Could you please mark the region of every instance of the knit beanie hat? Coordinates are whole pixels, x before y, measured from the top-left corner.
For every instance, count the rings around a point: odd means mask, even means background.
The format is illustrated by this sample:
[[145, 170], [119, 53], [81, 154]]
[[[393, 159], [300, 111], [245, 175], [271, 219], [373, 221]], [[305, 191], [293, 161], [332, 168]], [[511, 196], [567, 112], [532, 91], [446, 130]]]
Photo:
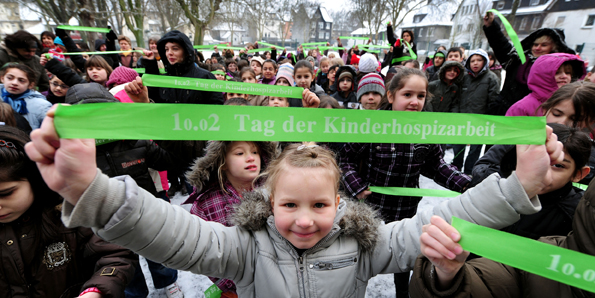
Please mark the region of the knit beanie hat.
[[357, 54], [352, 54], [351, 61], [351, 65], [359, 64], [360, 60], [360, 56], [356, 55]]
[[286, 63], [279, 66], [279, 69], [276, 75], [275, 85], [279, 78], [284, 78], [289, 82], [290, 86], [294, 86], [295, 85], [293, 76], [294, 70], [294, 68], [291, 63]]
[[[376, 58], [373, 54], [367, 53], [362, 56], [361, 57], [359, 61], [359, 70], [360, 72], [369, 73], [373, 72], [377, 69], [378, 65], [378, 62]], [[353, 64], [353, 59], [352, 62]]]
[[337, 80], [337, 81], [341, 81], [342, 78], [347, 77], [349, 77], [353, 82], [353, 76], [351, 72], [346, 70], [346, 71], [341, 72]]
[[118, 66], [120, 67], [115, 68], [109, 77], [108, 82], [107, 80], [106, 85], [109, 87], [107, 88], [111, 88], [115, 85], [119, 85], [131, 82], [139, 75], [137, 72], [130, 68], [122, 66]]
[[253, 63], [251, 62], [255, 61], [259, 62], [261, 66], [264, 64], [264, 60], [260, 57], [259, 56], [255, 56], [251, 59], [250, 63]]
[[57, 45], [65, 46], [63, 42], [60, 37], [56, 37], [54, 40], [54, 44], [59, 44]]
[[375, 73], [369, 73], [362, 78], [359, 83], [358, 87], [357, 96], [357, 100], [359, 101], [361, 97], [365, 94], [369, 92], [373, 92], [378, 93], [384, 96], [385, 92], [385, 86], [383, 80], [381, 76]]
[[309, 62], [316, 62], [315, 58], [311, 56], [307, 56], [305, 60]]

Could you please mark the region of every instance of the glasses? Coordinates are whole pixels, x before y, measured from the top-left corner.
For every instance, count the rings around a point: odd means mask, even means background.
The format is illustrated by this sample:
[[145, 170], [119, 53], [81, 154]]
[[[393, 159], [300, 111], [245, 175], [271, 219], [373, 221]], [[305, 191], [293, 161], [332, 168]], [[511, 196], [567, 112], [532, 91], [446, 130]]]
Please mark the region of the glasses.
[[56, 88], [60, 87], [62, 89], [69, 89], [69, 86], [64, 84], [59, 84], [55, 82], [52, 82], [51, 85]]

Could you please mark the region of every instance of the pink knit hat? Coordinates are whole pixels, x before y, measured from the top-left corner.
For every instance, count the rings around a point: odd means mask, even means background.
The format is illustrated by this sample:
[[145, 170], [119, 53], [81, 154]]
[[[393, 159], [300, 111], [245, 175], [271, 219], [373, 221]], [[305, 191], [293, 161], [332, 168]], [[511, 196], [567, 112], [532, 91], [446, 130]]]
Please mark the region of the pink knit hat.
[[106, 84], [110, 89], [115, 86], [131, 82], [139, 75], [137, 72], [130, 68], [122, 66], [118, 66], [120, 67], [115, 68], [111, 74]]

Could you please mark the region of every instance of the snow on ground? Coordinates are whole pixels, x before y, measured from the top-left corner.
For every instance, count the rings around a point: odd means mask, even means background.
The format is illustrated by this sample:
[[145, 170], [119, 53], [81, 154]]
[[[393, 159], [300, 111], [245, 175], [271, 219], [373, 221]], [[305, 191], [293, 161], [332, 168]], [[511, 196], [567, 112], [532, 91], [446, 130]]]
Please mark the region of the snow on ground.
[[[189, 272], [179, 271], [178, 279], [178, 283], [186, 298], [193, 297], [204, 297], [204, 291], [213, 284], [206, 276], [194, 274]], [[392, 274], [383, 274], [373, 278], [368, 282], [366, 298], [384, 298], [395, 297], [395, 289]], [[424, 197], [418, 205], [418, 212], [429, 209], [448, 198]], [[156, 290], [150, 277], [148, 277], [147, 282], [150, 293], [148, 297], [153, 298], [166, 298], [165, 289]], [[421, 176], [420, 181], [420, 188], [437, 189], [445, 189], [426, 177]], [[171, 200], [173, 204], [179, 205], [186, 200], [188, 196], [183, 196], [178, 192], [175, 197]], [[447, 149], [444, 159], [449, 164], [453, 157], [453, 153], [452, 149]], [[142, 259], [141, 263], [145, 277], [150, 276], [146, 262]], [[190, 211], [190, 205], [182, 205], [186, 210]], [[466, 154], [469, 148], [467, 147]]]

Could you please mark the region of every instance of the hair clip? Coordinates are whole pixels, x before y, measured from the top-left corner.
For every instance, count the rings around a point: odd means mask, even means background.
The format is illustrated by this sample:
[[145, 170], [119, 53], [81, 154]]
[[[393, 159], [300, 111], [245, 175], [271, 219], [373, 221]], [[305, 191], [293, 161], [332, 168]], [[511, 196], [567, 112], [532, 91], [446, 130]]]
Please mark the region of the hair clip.
[[1, 140], [0, 138], [0, 147], [5, 147], [9, 148], [16, 149], [16, 148], [12, 142], [6, 142], [5, 140]]
[[306, 148], [314, 148], [320, 146], [318, 145], [300, 145], [299, 147], [298, 145], [297, 151], [300, 151]]

